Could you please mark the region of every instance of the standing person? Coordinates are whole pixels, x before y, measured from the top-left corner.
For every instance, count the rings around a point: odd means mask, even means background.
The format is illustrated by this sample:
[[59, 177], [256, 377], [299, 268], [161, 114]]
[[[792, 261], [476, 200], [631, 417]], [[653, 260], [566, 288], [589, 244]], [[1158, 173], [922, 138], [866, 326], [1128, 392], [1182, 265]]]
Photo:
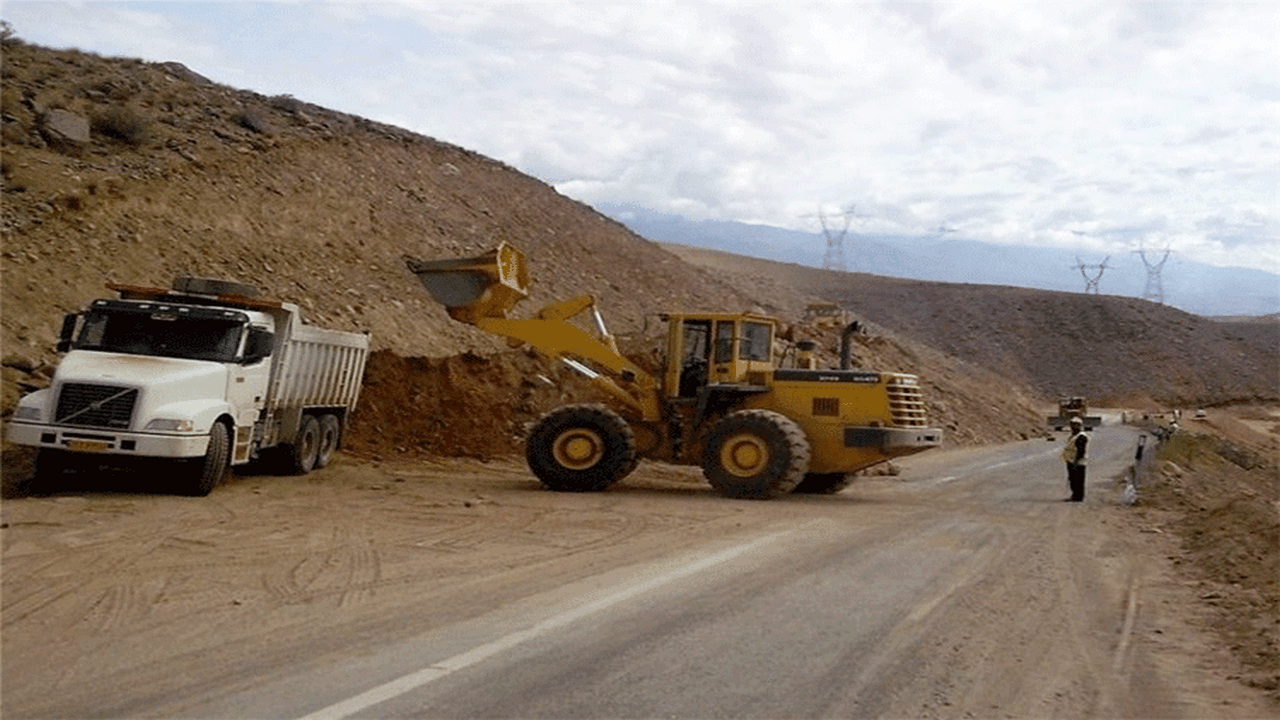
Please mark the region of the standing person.
[[1065, 500], [1073, 502], [1083, 502], [1085, 491], [1086, 463], [1086, 448], [1089, 440], [1084, 430], [1083, 421], [1078, 417], [1072, 417], [1069, 422], [1071, 434], [1063, 446], [1061, 456], [1066, 463], [1068, 480], [1071, 496]]

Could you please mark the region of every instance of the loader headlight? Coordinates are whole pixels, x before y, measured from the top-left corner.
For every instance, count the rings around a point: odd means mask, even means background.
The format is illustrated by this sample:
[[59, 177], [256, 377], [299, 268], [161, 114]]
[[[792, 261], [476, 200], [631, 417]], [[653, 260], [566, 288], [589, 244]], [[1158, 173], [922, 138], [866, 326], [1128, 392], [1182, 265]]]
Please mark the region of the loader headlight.
[[145, 427], [145, 431], [166, 432], [191, 432], [195, 429], [193, 421], [189, 419], [176, 419], [158, 418], [150, 421]]
[[18, 421], [24, 421], [37, 422], [41, 421], [42, 417], [41, 408], [33, 406], [20, 406], [14, 411], [13, 420]]

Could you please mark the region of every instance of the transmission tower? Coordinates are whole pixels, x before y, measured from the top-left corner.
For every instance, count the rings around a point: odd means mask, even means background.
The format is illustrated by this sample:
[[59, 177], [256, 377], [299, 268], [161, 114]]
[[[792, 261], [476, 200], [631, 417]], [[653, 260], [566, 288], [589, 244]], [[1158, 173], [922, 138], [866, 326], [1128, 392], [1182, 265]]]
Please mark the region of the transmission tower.
[[842, 271], [846, 270], [843, 242], [855, 214], [854, 206], [851, 206], [841, 214], [843, 218], [843, 225], [838, 231], [833, 227], [829, 227], [827, 217], [824, 211], [820, 208], [818, 214], [827, 246], [822, 265], [823, 269], [828, 269]]
[[[1085, 293], [1099, 294], [1099, 282], [1107, 266], [1108, 256], [1099, 264], [1093, 265], [1085, 264], [1077, 256], [1077, 265], [1075, 266], [1081, 273], [1085, 280], [1086, 285], [1085, 289]], [[1090, 275], [1091, 271], [1096, 271], [1096, 274]]]
[[1164, 265], [1171, 253], [1171, 249], [1165, 248], [1159, 262], [1149, 261], [1143, 248], [1135, 251], [1141, 258], [1147, 271], [1147, 276], [1142, 298], [1162, 305], [1164, 300], [1161, 273]]

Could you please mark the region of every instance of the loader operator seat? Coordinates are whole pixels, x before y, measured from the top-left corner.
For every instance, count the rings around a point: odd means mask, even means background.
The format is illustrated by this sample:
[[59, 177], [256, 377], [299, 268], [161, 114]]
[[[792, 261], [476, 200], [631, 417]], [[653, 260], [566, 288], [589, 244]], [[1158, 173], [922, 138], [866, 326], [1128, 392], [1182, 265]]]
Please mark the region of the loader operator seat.
[[685, 321], [683, 329], [682, 356], [678, 391], [679, 397], [696, 397], [699, 389], [707, 384], [709, 373], [708, 357], [710, 349], [710, 337], [711, 325], [709, 321]]

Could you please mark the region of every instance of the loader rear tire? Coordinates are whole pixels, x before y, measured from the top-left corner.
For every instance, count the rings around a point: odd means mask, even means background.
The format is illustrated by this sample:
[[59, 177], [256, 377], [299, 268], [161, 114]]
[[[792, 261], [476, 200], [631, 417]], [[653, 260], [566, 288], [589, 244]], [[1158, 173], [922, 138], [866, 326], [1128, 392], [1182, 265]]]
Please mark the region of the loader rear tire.
[[841, 473], [812, 473], [806, 474], [793, 491], [794, 493], [811, 494], [834, 494], [844, 489], [850, 485], [855, 477], [851, 474]]
[[753, 499], [772, 499], [792, 492], [806, 474], [810, 458], [810, 447], [801, 428], [783, 414], [767, 410], [744, 410], [729, 414], [713, 427], [705, 442], [702, 463], [704, 475], [719, 494], [727, 497]]
[[526, 441], [526, 458], [531, 471], [550, 490], [566, 492], [591, 492], [604, 490], [631, 472], [636, 467], [636, 444], [634, 432], [628, 423], [614, 411], [601, 404], [577, 404], [558, 408], [546, 414], [535, 424]]

